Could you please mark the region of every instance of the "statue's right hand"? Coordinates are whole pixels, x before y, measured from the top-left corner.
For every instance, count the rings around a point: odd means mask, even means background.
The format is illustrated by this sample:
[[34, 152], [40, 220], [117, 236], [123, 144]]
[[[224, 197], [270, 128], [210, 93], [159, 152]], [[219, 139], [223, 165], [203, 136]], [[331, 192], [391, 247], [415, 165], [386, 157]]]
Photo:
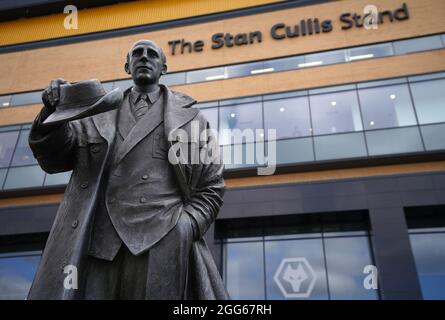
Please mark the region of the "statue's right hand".
[[60, 85], [67, 83], [69, 83], [63, 79], [60, 78], [55, 80], [51, 80], [50, 84], [46, 87], [42, 93], [42, 100], [49, 114], [53, 112], [59, 100], [59, 89]]

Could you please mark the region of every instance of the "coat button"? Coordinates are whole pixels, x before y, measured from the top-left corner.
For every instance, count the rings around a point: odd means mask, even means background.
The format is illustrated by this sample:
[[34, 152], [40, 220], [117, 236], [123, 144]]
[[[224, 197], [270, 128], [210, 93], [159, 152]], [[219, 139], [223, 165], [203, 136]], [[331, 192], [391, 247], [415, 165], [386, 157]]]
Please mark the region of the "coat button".
[[148, 179], [148, 175], [144, 174], [142, 177], [143, 180], [147, 180]]
[[109, 198], [108, 200], [108, 204], [109, 202], [110, 204], [115, 202], [115, 198]]
[[86, 188], [88, 187], [89, 183], [86, 181], [81, 184], [81, 188], [85, 189]]
[[91, 149], [92, 152], [94, 153], [98, 153], [100, 150], [101, 149], [97, 146], [93, 146]]
[[78, 220], [74, 220], [72, 223], [72, 225], [71, 225], [74, 230], [78, 225]]
[[146, 203], [147, 201], [148, 200], [144, 197], [141, 197], [140, 200], [141, 203]]

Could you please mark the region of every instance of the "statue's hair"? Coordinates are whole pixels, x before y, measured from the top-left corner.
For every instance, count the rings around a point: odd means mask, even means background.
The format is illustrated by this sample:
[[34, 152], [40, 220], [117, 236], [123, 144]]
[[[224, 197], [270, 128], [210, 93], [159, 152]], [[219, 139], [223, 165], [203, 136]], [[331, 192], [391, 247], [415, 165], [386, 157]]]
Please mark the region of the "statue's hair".
[[158, 45], [153, 41], [149, 40], [142, 39], [137, 41], [132, 45], [131, 49], [127, 52], [127, 57], [126, 62], [129, 63], [130, 57], [130, 53], [135, 46], [140, 43], [149, 43], [159, 49], [159, 50], [163, 64], [166, 64], [166, 57], [161, 47]]

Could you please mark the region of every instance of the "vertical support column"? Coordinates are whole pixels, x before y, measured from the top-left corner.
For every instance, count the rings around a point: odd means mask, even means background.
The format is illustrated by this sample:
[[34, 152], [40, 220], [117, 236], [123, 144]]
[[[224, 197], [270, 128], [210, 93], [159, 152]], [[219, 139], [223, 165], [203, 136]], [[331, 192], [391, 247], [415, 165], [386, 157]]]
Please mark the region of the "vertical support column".
[[419, 300], [423, 298], [422, 295], [414, 259], [411, 249], [404, 211], [402, 206], [396, 207], [380, 207], [374, 208], [370, 207], [370, 219], [373, 235], [373, 248], [378, 271], [379, 283], [379, 287], [382, 299], [389, 300], [405, 299], [408, 300]]

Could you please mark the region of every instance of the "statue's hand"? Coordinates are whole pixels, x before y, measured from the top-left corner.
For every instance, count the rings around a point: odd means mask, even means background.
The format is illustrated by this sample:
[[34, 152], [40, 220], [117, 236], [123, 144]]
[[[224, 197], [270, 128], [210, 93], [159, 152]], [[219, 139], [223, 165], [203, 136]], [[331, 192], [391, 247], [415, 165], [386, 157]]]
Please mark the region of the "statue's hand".
[[42, 100], [45, 106], [46, 112], [47, 110], [48, 115], [54, 112], [56, 106], [59, 100], [59, 89], [60, 85], [67, 83], [69, 83], [63, 79], [60, 78], [55, 80], [51, 80], [50, 84], [48, 85], [42, 93]]

